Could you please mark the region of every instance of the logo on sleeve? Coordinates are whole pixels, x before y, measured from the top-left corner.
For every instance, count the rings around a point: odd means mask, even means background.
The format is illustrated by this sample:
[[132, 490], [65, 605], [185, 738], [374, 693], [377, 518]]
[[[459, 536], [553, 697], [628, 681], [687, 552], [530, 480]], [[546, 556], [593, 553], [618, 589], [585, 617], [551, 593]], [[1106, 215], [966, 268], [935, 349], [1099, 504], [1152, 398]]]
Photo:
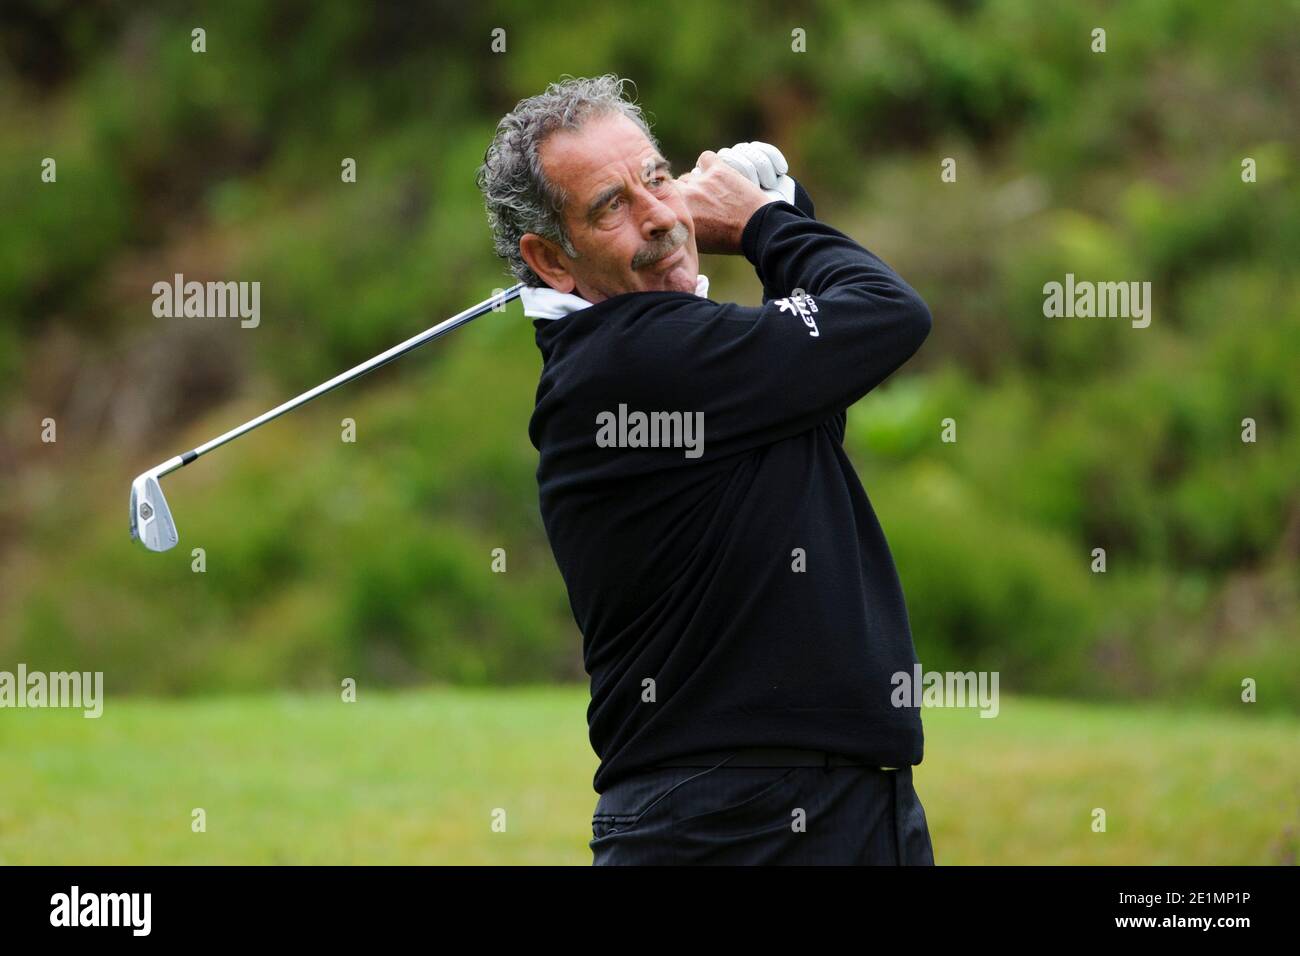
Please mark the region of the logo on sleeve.
[[813, 316], [819, 309], [812, 297], [800, 289], [795, 289], [790, 297], [777, 300], [776, 302], [781, 312], [788, 311], [794, 315], [799, 316], [810, 330], [809, 337], [819, 337], [819, 332]]

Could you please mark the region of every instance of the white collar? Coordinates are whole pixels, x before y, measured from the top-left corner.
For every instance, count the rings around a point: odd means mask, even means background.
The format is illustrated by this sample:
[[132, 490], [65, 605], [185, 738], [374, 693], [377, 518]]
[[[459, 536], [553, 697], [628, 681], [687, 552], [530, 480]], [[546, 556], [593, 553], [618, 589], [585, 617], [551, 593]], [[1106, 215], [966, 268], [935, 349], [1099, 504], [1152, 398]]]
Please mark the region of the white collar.
[[[576, 295], [563, 293], [549, 287], [536, 287], [524, 286], [520, 293], [525, 315], [530, 318], [559, 319], [572, 312], [590, 307], [592, 303]], [[709, 285], [709, 279], [701, 273], [697, 278], [696, 296], [707, 297]]]

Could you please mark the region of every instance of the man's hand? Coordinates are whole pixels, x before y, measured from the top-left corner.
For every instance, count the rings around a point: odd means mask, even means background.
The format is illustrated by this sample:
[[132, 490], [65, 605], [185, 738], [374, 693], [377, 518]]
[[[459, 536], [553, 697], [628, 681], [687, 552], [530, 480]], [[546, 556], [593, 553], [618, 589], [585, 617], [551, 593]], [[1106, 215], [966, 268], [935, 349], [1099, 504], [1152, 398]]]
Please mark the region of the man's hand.
[[694, 170], [676, 178], [676, 182], [694, 221], [696, 245], [700, 253], [737, 254], [741, 251], [741, 238], [745, 227], [754, 213], [765, 204], [780, 199], [777, 195], [767, 195], [753, 182], [711, 151], [705, 151], [700, 156]]
[[793, 204], [795, 196], [795, 181], [788, 174], [788, 163], [779, 149], [771, 144], [756, 141], [737, 144], [733, 147], [724, 148], [718, 151], [718, 157], [736, 169], [757, 185], [766, 194]]

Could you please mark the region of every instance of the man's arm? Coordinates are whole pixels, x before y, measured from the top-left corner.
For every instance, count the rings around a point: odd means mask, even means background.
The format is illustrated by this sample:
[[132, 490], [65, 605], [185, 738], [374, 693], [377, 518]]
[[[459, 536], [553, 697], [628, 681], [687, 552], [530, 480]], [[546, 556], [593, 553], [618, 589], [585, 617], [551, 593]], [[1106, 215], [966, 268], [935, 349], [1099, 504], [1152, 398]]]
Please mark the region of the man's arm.
[[[795, 185], [794, 206], [808, 218], [815, 219], [813, 203], [810, 196], [804, 186], [796, 180]], [[782, 298], [791, 290], [778, 288], [769, 285], [763, 275], [759, 273], [758, 278], [763, 284], [762, 302], [765, 304], [774, 299]]]
[[[706, 244], [721, 252], [729, 242], [749, 259], [771, 298], [760, 307], [671, 299], [635, 327], [627, 344], [632, 360], [622, 371], [624, 387], [639, 407], [704, 413], [705, 458], [728, 455], [807, 431], [832, 418], [860, 399], [912, 356], [930, 332], [931, 316], [921, 297], [886, 264], [849, 237], [784, 201], [760, 202], [750, 207], [742, 186], [727, 181], [707, 195], [691, 196], [693, 216], [698, 207]], [[758, 189], [728, 167], [713, 178], [735, 177], [745, 188]], [[707, 193], [710, 181], [698, 176], [687, 188]], [[728, 216], [749, 214], [739, 230]], [[706, 176], [713, 167], [702, 163]]]

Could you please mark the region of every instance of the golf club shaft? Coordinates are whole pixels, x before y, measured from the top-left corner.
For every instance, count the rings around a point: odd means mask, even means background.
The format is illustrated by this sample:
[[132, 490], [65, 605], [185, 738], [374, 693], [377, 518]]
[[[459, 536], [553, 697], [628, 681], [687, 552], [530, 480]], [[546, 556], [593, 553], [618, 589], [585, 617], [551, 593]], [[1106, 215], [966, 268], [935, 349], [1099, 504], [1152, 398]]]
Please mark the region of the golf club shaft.
[[325, 382], [200, 446], [160, 465], [154, 472], [160, 477], [185, 466], [208, 452], [294, 409], [335, 388], [347, 383], [484, 314], [511, 301], [519, 296], [524, 283], [518, 283], [502, 292], [412, 337], [367, 361]]

